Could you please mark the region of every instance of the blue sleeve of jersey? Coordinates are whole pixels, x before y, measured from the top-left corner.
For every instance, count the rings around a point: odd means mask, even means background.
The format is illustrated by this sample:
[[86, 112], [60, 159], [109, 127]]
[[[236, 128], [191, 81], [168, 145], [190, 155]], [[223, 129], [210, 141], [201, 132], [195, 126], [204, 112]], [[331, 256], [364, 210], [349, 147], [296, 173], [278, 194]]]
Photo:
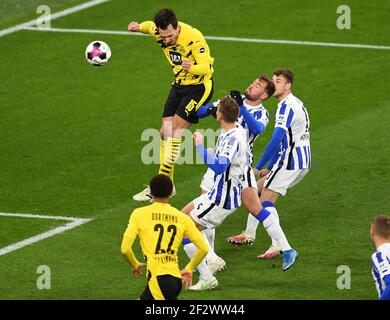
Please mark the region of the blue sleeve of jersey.
[[384, 281], [386, 284], [386, 289], [385, 289], [380, 297], [380, 300], [390, 300], [390, 275], [388, 275], [384, 277]]
[[270, 142], [268, 144], [261, 158], [256, 165], [256, 169], [261, 170], [265, 165], [267, 163], [272, 159], [274, 159], [276, 156], [281, 143], [286, 131], [282, 128], [276, 127], [274, 130], [273, 135]]
[[271, 170], [274, 165], [275, 164], [279, 157], [279, 155], [277, 151], [274, 156], [269, 163], [269, 164], [267, 168], [269, 170]]
[[215, 112], [216, 110], [216, 108], [213, 103], [209, 103], [211, 104], [203, 105], [196, 111], [197, 118], [203, 118], [208, 116], [212, 114], [214, 110]]
[[227, 157], [223, 157], [217, 158], [207, 152], [207, 149], [201, 144], [195, 145], [198, 152], [202, 157], [204, 161], [210, 169], [212, 169], [215, 173], [220, 174], [226, 171], [229, 165], [230, 165], [230, 161]]
[[259, 121], [255, 118], [253, 116], [243, 104], [240, 108], [241, 114], [244, 118], [248, 126], [249, 131], [253, 134], [256, 135], [261, 134], [265, 129], [265, 125], [260, 121]]

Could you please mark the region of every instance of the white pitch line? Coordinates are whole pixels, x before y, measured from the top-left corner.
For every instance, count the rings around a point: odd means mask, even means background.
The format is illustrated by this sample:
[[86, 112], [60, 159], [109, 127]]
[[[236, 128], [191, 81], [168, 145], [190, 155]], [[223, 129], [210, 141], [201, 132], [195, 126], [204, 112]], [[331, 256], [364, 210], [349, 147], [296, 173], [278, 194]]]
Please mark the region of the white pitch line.
[[15, 217], [34, 218], [49, 219], [58, 220], [62, 220], [71, 221], [66, 224], [58, 227], [54, 229], [48, 231], [26, 239], [16, 243], [7, 246], [0, 249], [0, 256], [1, 256], [24, 247], [40, 241], [58, 234], [62, 233], [79, 226], [88, 222], [93, 219], [75, 218], [71, 217], [51, 216], [35, 215], [31, 214], [9, 213], [0, 213], [0, 216]]
[[[104, 3], [109, 1], [111, 0], [94, 0], [87, 2], [77, 6], [69, 8], [59, 12], [52, 14], [51, 13], [50, 19], [53, 20], [57, 19], [64, 16], [69, 15], [76, 12]], [[6, 29], [0, 30], [0, 37], [4, 36], [8, 34], [16, 32], [23, 29], [27, 27], [30, 27], [36, 24], [36, 23], [38, 19], [38, 18]]]
[[24, 30], [37, 31], [50, 32], [71, 33], [83, 33], [104, 34], [115, 35], [136, 36], [148, 36], [148, 35], [141, 33], [134, 33], [127, 31], [102, 30], [82, 29], [74, 29], [52, 28], [45, 28], [29, 27], [25, 27]]
[[12, 217], [16, 217], [35, 218], [43, 219], [60, 220], [73, 221], [80, 218], [71, 217], [57, 216], [38, 215], [33, 214], [17, 213], [0, 213], [0, 216]]
[[[249, 38], [228, 37], [208, 36], [204, 37], [209, 40], [222, 41], [236, 42], [257, 43], [281, 44], [294, 45], [318, 46], [333, 47], [356, 48], [371, 49], [390, 50], [390, 46], [360, 44], [337, 43], [327, 42], [296, 41], [292, 40], [263, 39]], [[62, 33], [84, 33], [105, 34], [114, 35], [137, 36], [149, 36], [141, 33], [134, 33], [126, 31], [105, 30], [83, 29], [76, 29], [54, 28], [40, 28], [28, 26], [22, 29], [33, 31], [59, 32]]]

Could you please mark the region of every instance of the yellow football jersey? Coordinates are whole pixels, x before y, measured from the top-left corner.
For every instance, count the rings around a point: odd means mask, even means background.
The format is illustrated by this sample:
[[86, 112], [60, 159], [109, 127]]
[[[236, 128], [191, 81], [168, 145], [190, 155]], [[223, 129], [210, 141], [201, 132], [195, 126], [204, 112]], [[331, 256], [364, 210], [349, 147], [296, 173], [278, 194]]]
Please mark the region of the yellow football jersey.
[[[177, 22], [181, 28], [179, 36], [175, 44], [168, 46], [164, 42], [163, 38], [159, 35], [159, 31], [154, 22], [150, 21], [146, 21], [140, 24], [140, 31], [146, 34], [150, 34], [161, 46], [168, 61], [171, 65], [175, 80], [174, 82], [181, 85], [201, 84], [211, 79], [213, 72], [213, 64], [214, 60], [211, 56], [208, 45], [200, 31], [187, 24], [181, 22]], [[188, 60], [192, 62], [191, 67], [187, 73], [181, 66], [183, 60]]]
[[[131, 214], [128, 226], [125, 232], [122, 247], [128, 241], [131, 245], [139, 234], [141, 247], [146, 260], [148, 271], [154, 276], [169, 274], [180, 278], [181, 276], [178, 264], [178, 251], [181, 245], [184, 237], [188, 238], [199, 248], [198, 252], [186, 267], [187, 270], [192, 272], [195, 267], [201, 262], [207, 253], [208, 248], [204, 238], [190, 217], [173, 207], [167, 203], [155, 202], [151, 205], [136, 209]], [[132, 251], [129, 260], [133, 267], [137, 266], [139, 262], [134, 258]]]

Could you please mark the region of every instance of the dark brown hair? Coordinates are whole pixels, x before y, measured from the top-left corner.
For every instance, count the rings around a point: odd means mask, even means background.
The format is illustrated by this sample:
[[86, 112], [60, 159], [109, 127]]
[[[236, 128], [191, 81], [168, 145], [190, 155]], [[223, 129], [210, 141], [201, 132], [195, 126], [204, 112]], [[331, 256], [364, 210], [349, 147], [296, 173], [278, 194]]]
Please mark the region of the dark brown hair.
[[228, 123], [235, 123], [239, 115], [240, 111], [239, 107], [235, 100], [229, 96], [224, 96], [226, 97], [221, 98], [219, 103], [218, 110], [222, 115], [223, 120]]
[[374, 228], [375, 233], [382, 237], [390, 240], [390, 216], [382, 215], [377, 215], [373, 220], [372, 224]]
[[266, 86], [265, 90], [269, 97], [270, 97], [274, 94], [275, 90], [275, 88], [274, 83], [270, 80], [266, 74], [261, 74], [258, 78], [258, 80], [267, 82], [267, 86]]
[[151, 194], [156, 198], [168, 198], [171, 196], [173, 189], [173, 185], [172, 181], [169, 176], [167, 176], [163, 174], [158, 174], [152, 178], [149, 185]]
[[291, 70], [287, 69], [278, 69], [272, 74], [278, 76], [282, 75], [287, 81], [289, 83], [293, 84], [294, 76], [293, 72]]
[[164, 30], [167, 29], [168, 25], [171, 24], [175, 30], [178, 26], [178, 22], [175, 14], [173, 10], [172, 9], [162, 8], [155, 14], [154, 18], [154, 22], [157, 27]]

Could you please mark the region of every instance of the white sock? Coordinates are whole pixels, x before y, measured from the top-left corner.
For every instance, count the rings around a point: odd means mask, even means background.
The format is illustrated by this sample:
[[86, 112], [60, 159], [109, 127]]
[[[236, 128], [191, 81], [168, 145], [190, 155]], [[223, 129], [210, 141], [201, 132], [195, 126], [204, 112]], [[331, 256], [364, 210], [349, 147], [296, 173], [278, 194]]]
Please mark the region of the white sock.
[[282, 249], [282, 251], [290, 250], [292, 248], [291, 247], [282, 229], [275, 216], [271, 214], [270, 213], [268, 217], [264, 219], [262, 223], [268, 234], [272, 239], [275, 239]]
[[252, 236], [254, 239], [256, 236], [256, 232], [259, 222], [253, 215], [249, 213], [248, 216], [247, 220], [247, 224], [245, 232], [245, 234]]
[[[271, 207], [265, 207], [265, 209], [269, 211], [276, 219], [277, 223], [280, 224], [280, 222], [279, 218], [278, 213], [275, 207], [269, 206]], [[275, 247], [280, 247], [280, 246], [277, 240], [271, 237], [272, 241], [272, 246]]]
[[[206, 281], [211, 281], [213, 277], [204, 259], [197, 267], [201, 277]], [[197, 248], [193, 243], [189, 243], [183, 246], [186, 253], [189, 258], [192, 259], [195, 254], [197, 250]]]
[[205, 239], [209, 249], [208, 254], [207, 254], [205, 259], [207, 262], [211, 262], [216, 261], [219, 257], [215, 252], [213, 248], [209, 242], [207, 236], [207, 232], [205, 232], [207, 229], [201, 231]]
[[205, 232], [204, 233], [207, 237], [207, 239], [212, 249], [214, 249], [215, 233], [215, 228], [211, 229], [205, 229], [201, 232]]

